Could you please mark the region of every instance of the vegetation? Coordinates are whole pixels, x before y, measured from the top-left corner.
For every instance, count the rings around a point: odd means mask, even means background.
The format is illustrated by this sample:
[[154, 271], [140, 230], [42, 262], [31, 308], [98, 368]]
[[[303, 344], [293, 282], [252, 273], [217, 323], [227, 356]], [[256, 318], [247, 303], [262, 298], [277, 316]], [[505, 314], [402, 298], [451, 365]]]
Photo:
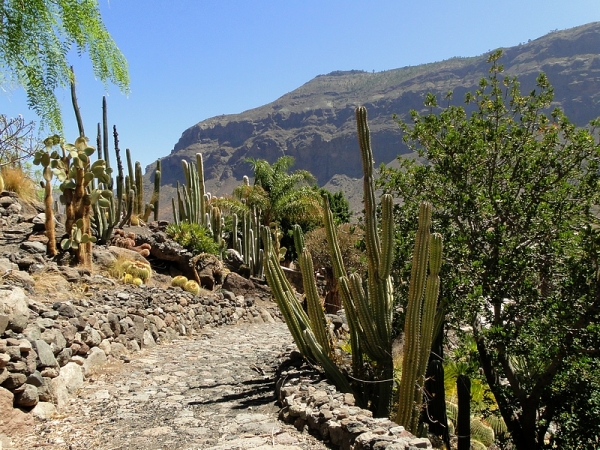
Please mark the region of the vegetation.
[[215, 255], [221, 255], [221, 247], [213, 240], [212, 233], [206, 226], [196, 223], [182, 222], [178, 224], [173, 223], [167, 226], [166, 233], [178, 243], [190, 251], [195, 254], [204, 253], [209, 253]]
[[[377, 219], [373, 173], [373, 157], [365, 107], [356, 109], [357, 126], [364, 173], [365, 235], [368, 278], [364, 280], [358, 273], [348, 274], [342, 259], [333, 217], [326, 195], [324, 220], [335, 279], [338, 280], [342, 301], [348, 322], [353, 376], [359, 387], [354, 391], [361, 404], [370, 406], [377, 417], [389, 417], [392, 404], [393, 372], [392, 347], [392, 325], [393, 287], [390, 275], [393, 251], [392, 196], [385, 194], [381, 200], [381, 220]], [[398, 413], [403, 425], [412, 429], [414, 412], [419, 417], [413, 401], [421, 394], [415, 386], [423, 383], [424, 367], [431, 349], [431, 339], [427, 337], [432, 332], [437, 300], [438, 273], [441, 262], [441, 238], [430, 234], [431, 206], [424, 202], [422, 212], [419, 216], [419, 231], [410, 280], [410, 304], [412, 313], [407, 315], [411, 360], [416, 363], [403, 376], [404, 401], [400, 406]], [[271, 244], [271, 236], [263, 226], [263, 239], [265, 247], [265, 275], [297, 345], [305, 357], [319, 363], [331, 379], [345, 392], [351, 388], [332, 358], [331, 344], [324, 330], [325, 319], [314, 279], [314, 268], [310, 252], [306, 249], [300, 227], [296, 225], [294, 234], [308, 307], [308, 314], [301, 308], [289, 283], [281, 271]], [[430, 259], [431, 276], [427, 278], [427, 264]], [[367, 377], [375, 382], [373, 388], [367, 381]], [[426, 306], [421, 305], [424, 298]]]
[[53, 131], [62, 132], [62, 122], [60, 109], [54, 91], [59, 87], [68, 86], [72, 79], [72, 74], [67, 61], [67, 53], [73, 47], [80, 53], [89, 53], [95, 76], [104, 83], [111, 82], [115, 84], [124, 92], [128, 92], [129, 80], [127, 62], [103, 24], [100, 13], [97, 0], [46, 0], [34, 1], [6, 0], [0, 3], [0, 23], [3, 31], [0, 40], [0, 63], [4, 68], [5, 83], [16, 82], [25, 89], [29, 105]]
[[319, 192], [313, 188], [314, 178], [308, 171], [300, 170], [288, 173], [295, 160], [289, 156], [282, 156], [271, 165], [266, 160], [254, 159], [246, 159], [252, 166], [254, 174], [254, 184], [245, 183], [235, 189], [234, 197], [240, 200], [251, 210], [255, 209], [260, 212], [262, 224], [274, 229], [278, 227], [284, 240], [280, 243], [289, 249], [293, 246], [292, 228], [295, 223], [301, 225], [304, 231], [312, 228], [319, 224], [322, 216], [322, 210]]
[[[582, 444], [597, 438], [597, 427], [589, 426], [585, 410], [577, 394], [568, 398], [558, 394], [563, 386], [577, 387], [579, 372], [598, 373], [594, 365], [600, 355], [600, 290], [596, 209], [600, 199], [599, 183], [600, 149], [589, 130], [575, 128], [559, 108], [547, 113], [553, 97], [552, 88], [543, 73], [538, 77], [536, 90], [522, 95], [515, 77], [502, 77], [501, 52], [490, 55], [490, 75], [480, 81], [479, 89], [466, 95], [466, 106], [439, 107], [437, 97], [430, 94], [425, 98], [429, 113], [411, 112], [412, 124], [401, 123], [407, 143], [429, 162], [423, 165], [400, 158], [400, 170], [382, 168], [382, 186], [405, 202], [396, 211], [396, 220], [402, 233], [411, 227], [409, 220], [423, 197], [433, 202], [435, 228], [444, 235], [445, 245], [442, 298], [447, 310], [447, 319], [457, 333], [469, 326], [476, 343], [480, 366], [517, 449], [539, 449], [547, 446], [546, 434], [553, 422], [551, 442], [577, 442], [577, 448], [593, 448]], [[597, 400], [597, 390], [592, 383], [586, 397]], [[396, 264], [400, 277], [405, 268], [405, 259], [401, 259]], [[406, 246], [398, 252], [406, 258]]]

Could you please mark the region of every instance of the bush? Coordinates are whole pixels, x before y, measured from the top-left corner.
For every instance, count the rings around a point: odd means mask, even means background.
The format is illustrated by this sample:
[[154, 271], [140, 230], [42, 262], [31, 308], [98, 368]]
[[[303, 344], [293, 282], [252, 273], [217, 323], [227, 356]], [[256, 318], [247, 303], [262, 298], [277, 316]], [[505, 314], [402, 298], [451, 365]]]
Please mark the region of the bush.
[[170, 224], [166, 230], [167, 234], [176, 242], [195, 254], [204, 253], [208, 253], [219, 256], [221, 250], [218, 244], [213, 240], [212, 235], [209, 229], [203, 225], [186, 222], [182, 222], [179, 224]]

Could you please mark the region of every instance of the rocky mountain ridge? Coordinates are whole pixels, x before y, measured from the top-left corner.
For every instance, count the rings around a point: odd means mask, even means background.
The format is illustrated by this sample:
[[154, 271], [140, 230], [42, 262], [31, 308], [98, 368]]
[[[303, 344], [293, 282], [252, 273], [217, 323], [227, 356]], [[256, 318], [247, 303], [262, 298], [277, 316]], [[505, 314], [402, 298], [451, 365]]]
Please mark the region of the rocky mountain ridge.
[[[428, 92], [443, 94], [453, 90], [454, 103], [460, 104], [465, 93], [473, 89], [488, 70], [487, 55], [455, 59], [374, 73], [361, 71], [337, 71], [317, 77], [295, 90], [266, 105], [237, 114], [214, 117], [203, 121], [185, 130], [170, 155], [162, 158], [163, 205], [169, 205], [177, 181], [184, 182], [180, 159], [194, 160], [195, 153], [203, 153], [207, 186], [214, 195], [229, 195], [245, 175], [251, 175], [251, 168], [244, 160], [249, 157], [265, 159], [271, 162], [284, 155], [294, 156], [296, 163], [292, 169], [307, 169], [316, 176], [319, 185], [334, 191], [343, 190], [355, 208], [360, 205], [360, 180], [362, 173], [355, 131], [354, 110], [359, 105], [367, 106], [376, 164], [393, 162], [397, 156], [409, 152], [402, 142], [399, 127], [392, 116], [406, 119], [411, 109], [421, 110], [424, 95]], [[553, 32], [522, 45], [503, 49], [502, 63], [507, 75], [519, 77], [524, 92], [535, 88], [535, 79], [540, 72], [545, 72], [555, 89], [555, 106], [561, 106], [571, 120], [582, 127], [600, 114], [600, 22], [566, 30]], [[147, 167], [146, 177], [151, 179], [154, 169], [153, 165]], [[171, 211], [162, 211], [161, 215], [170, 216]]]

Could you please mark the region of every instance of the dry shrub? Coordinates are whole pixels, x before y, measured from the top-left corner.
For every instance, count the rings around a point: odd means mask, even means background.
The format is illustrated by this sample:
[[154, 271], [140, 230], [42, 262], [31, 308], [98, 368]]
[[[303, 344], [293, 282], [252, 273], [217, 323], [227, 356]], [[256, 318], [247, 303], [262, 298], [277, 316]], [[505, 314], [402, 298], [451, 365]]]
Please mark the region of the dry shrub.
[[22, 201], [26, 202], [31, 202], [37, 199], [37, 187], [34, 182], [22, 168], [18, 167], [9, 167], [7, 166], [2, 168], [2, 176], [4, 180], [4, 189], [8, 191], [15, 192]]
[[[348, 224], [343, 224], [337, 227], [338, 242], [340, 249], [342, 260], [348, 273], [357, 272], [363, 274], [366, 268], [366, 261], [363, 253], [359, 248], [364, 236], [364, 232], [359, 226]], [[332, 262], [326, 235], [326, 231], [323, 227], [307, 233], [305, 239], [305, 246], [310, 252], [312, 256], [315, 269], [325, 268], [332, 269]]]
[[83, 299], [90, 288], [84, 283], [72, 283], [68, 281], [60, 274], [52, 270], [44, 270], [33, 275], [35, 283], [34, 288], [35, 293], [39, 296], [42, 303], [52, 303], [63, 294], [67, 294], [72, 298]]

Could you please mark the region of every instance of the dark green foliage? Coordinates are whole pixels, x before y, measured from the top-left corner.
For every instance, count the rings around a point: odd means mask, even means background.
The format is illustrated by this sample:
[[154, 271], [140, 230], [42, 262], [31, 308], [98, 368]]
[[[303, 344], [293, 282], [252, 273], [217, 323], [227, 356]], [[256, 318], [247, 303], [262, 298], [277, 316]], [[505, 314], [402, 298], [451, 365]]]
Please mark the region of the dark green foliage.
[[[404, 203], [396, 211], [396, 222], [403, 231], [409, 228], [412, 215], [423, 197], [434, 204], [434, 227], [444, 235], [446, 260], [441, 277], [444, 281], [441, 294], [449, 324], [455, 328], [469, 326], [476, 341], [479, 363], [504, 419], [516, 449], [530, 450], [544, 447], [544, 437], [551, 422], [563, 419], [558, 415], [556, 379], [566, 385], [577, 381], [568, 370], [570, 358], [598, 358], [600, 311], [600, 283], [597, 277], [599, 246], [589, 230], [597, 220], [594, 211], [600, 200], [599, 180], [600, 148], [589, 131], [574, 127], [559, 109], [550, 110], [554, 93], [546, 76], [541, 73], [534, 91], [522, 95], [516, 78], [502, 76], [501, 52], [490, 56], [490, 75], [481, 81], [476, 92], [465, 95], [466, 106], [438, 107], [438, 99], [431, 93], [426, 98], [427, 113], [411, 112], [412, 124], [401, 123], [407, 143], [428, 163], [400, 159], [400, 170], [382, 168], [384, 190], [393, 194]], [[395, 266], [398, 279], [405, 273], [407, 248], [399, 248]], [[578, 416], [585, 411], [572, 409], [568, 413]], [[398, 238], [396, 242], [400, 247], [409, 243]]]
[[350, 222], [351, 213], [349, 203], [342, 191], [335, 193], [330, 192], [325, 189], [321, 188], [319, 192], [321, 196], [327, 195], [330, 208], [332, 212], [334, 219], [335, 224], [338, 225]]
[[214, 241], [211, 231], [205, 226], [197, 223], [181, 222], [178, 224], [173, 223], [167, 226], [166, 232], [175, 241], [190, 251], [194, 254], [207, 253], [213, 254], [219, 256], [221, 253], [221, 249], [218, 244]]

